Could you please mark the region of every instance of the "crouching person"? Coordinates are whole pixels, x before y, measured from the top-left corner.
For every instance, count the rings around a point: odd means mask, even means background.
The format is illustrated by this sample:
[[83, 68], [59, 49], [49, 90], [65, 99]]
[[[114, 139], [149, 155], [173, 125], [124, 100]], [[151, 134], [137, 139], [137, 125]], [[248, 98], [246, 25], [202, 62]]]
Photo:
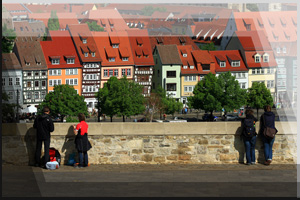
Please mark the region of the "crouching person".
[[249, 109], [247, 110], [246, 111], [246, 117], [242, 122], [242, 131], [243, 129], [242, 135], [245, 147], [247, 165], [255, 164], [255, 150], [256, 138], [257, 132], [256, 134], [255, 124], [257, 121], [257, 120], [253, 115], [253, 110]]
[[87, 167], [89, 162], [88, 161], [88, 156], [87, 152], [91, 147], [91, 145], [89, 141], [88, 140], [88, 125], [85, 121], [85, 116], [83, 113], [79, 113], [78, 116], [80, 123], [76, 125], [78, 126], [73, 125], [74, 129], [74, 134], [76, 135], [75, 142], [76, 148], [78, 152], [79, 156], [79, 164], [80, 165], [74, 166], [78, 168]]

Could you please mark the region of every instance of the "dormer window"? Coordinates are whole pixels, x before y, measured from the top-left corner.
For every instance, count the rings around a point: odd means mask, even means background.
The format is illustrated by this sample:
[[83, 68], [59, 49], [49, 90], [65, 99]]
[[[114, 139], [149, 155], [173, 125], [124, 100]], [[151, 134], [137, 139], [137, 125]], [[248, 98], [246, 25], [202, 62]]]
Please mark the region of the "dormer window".
[[119, 44], [113, 44], [112, 47], [115, 48], [119, 48]]
[[122, 61], [128, 61], [128, 57], [124, 57], [123, 56]]
[[91, 53], [92, 57], [95, 57], [95, 52], [93, 52]]
[[263, 62], [269, 62], [269, 55], [268, 54], [264, 54], [263, 57]]
[[111, 57], [113, 58], [109, 58], [109, 62], [115, 62], [115, 58]]
[[239, 67], [240, 65], [240, 61], [232, 61], [231, 64], [232, 67]]
[[84, 56], [87, 57], [88, 57], [88, 53], [84, 53]]
[[25, 62], [26, 66], [29, 66], [31, 64], [29, 62]]
[[194, 69], [194, 66], [192, 65], [191, 64], [190, 69]]
[[220, 67], [226, 67], [226, 62], [221, 61], [220, 63]]
[[86, 44], [88, 42], [86, 41], [88, 40], [84, 39], [82, 40], [83, 44]]
[[254, 57], [255, 59], [255, 63], [260, 63], [261, 62], [260, 58], [261, 60], [261, 56], [258, 54], [257, 53]]
[[277, 47], [276, 51], [277, 49], [277, 53], [280, 53], [280, 47]]
[[187, 69], [187, 66], [185, 65], [182, 67], [185, 69]]
[[74, 64], [75, 63], [75, 59], [73, 58], [67, 58], [67, 64]]
[[41, 62], [37, 62], [37, 65], [41, 65]]
[[187, 57], [187, 54], [183, 54], [183, 57]]
[[58, 59], [52, 59], [51, 61], [52, 65], [56, 65], [60, 64], [60, 60]]
[[286, 47], [283, 47], [283, 53], [286, 53]]

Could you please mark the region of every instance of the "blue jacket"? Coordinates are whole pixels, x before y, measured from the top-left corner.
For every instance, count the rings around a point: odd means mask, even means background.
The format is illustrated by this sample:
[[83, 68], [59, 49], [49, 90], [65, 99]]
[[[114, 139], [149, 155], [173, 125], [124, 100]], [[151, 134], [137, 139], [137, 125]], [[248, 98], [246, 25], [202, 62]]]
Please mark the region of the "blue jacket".
[[265, 114], [261, 115], [260, 120], [260, 133], [262, 133], [265, 127], [268, 127], [273, 128], [277, 130], [275, 127], [275, 114], [272, 112], [265, 112], [263, 113]]

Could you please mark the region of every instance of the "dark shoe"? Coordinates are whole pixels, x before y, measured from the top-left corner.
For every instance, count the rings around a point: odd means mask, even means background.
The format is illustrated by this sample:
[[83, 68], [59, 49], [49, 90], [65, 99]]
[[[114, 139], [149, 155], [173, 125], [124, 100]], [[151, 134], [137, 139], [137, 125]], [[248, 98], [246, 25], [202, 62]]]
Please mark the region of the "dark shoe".
[[269, 161], [265, 161], [264, 164], [266, 165], [270, 165], [270, 162]]
[[33, 165], [36, 167], [40, 167], [40, 164], [35, 163], [37, 164]]
[[268, 161], [271, 165], [272, 160], [268, 160]]
[[251, 163], [246, 163], [246, 165], [251, 165]]

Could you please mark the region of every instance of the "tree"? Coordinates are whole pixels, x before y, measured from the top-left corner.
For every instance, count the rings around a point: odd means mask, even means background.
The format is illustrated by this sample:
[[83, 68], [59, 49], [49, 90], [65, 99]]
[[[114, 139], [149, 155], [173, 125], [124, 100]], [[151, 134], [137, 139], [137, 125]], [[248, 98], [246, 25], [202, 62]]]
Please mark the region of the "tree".
[[65, 116], [76, 116], [80, 113], [84, 113], [87, 117], [88, 113], [87, 110], [87, 106], [84, 100], [84, 97], [79, 95], [76, 91], [73, 86], [67, 85], [55, 85], [54, 87], [54, 91], [47, 94], [44, 101], [39, 105], [38, 112], [41, 113], [44, 106], [48, 106], [51, 110], [50, 115], [55, 117], [60, 115], [61, 117], [61, 122]]
[[246, 90], [240, 88], [239, 84], [237, 80], [235, 80], [235, 77], [231, 75], [231, 72], [227, 72], [219, 75], [217, 81], [223, 92], [221, 93], [219, 101], [221, 102], [221, 106], [225, 109], [225, 115], [227, 111], [232, 111], [239, 108], [246, 103]]
[[149, 16], [150, 16], [156, 11], [162, 12], [166, 12], [167, 10], [167, 9], [163, 7], [155, 8], [151, 7], [153, 6], [145, 6], [142, 10], [142, 15]]
[[56, 11], [52, 10], [51, 13], [51, 15], [49, 19], [48, 18], [48, 22], [47, 26], [49, 30], [59, 30], [60, 27], [58, 18], [56, 14]]
[[165, 109], [166, 107], [165, 112], [167, 114], [172, 114], [173, 118], [174, 117], [174, 113], [179, 110], [183, 108], [183, 104], [179, 101], [176, 101], [174, 98], [167, 96], [168, 97], [164, 99], [163, 103], [165, 104]]
[[193, 92], [194, 96], [188, 97], [188, 100], [194, 109], [201, 109], [211, 113], [211, 116], [214, 110], [218, 110], [222, 109], [222, 105], [220, 99], [222, 95], [222, 87], [218, 84], [217, 79], [215, 75], [211, 73], [210, 73], [204, 77], [204, 79], [197, 83]]
[[16, 34], [14, 30], [12, 29], [8, 29], [6, 24], [5, 23], [2, 27], [2, 53], [11, 53], [11, 51], [13, 50], [14, 42], [15, 37], [16, 39]]
[[216, 48], [213, 42], [206, 44], [201, 47], [201, 50], [215, 51], [216, 49]]
[[257, 4], [246, 4], [246, 8], [251, 11], [254, 12], [255, 11], [259, 11]]
[[90, 22], [86, 22], [90, 30], [90, 31], [94, 31], [103, 32], [104, 30], [104, 28], [99, 25], [94, 21]]
[[[18, 105], [14, 103], [8, 103], [9, 99], [9, 97], [6, 92], [2, 92], [2, 103], [1, 107], [2, 111], [2, 122], [10, 122], [14, 121], [15, 113], [16, 115], [15, 111], [18, 107]], [[19, 109], [23, 108], [19, 106]]]
[[256, 108], [257, 110], [257, 119], [258, 117], [258, 110], [263, 108], [263, 106], [268, 105], [273, 106], [273, 99], [270, 90], [266, 88], [266, 87], [264, 83], [254, 82], [251, 88], [248, 88], [247, 103], [247, 105], [253, 108]]

